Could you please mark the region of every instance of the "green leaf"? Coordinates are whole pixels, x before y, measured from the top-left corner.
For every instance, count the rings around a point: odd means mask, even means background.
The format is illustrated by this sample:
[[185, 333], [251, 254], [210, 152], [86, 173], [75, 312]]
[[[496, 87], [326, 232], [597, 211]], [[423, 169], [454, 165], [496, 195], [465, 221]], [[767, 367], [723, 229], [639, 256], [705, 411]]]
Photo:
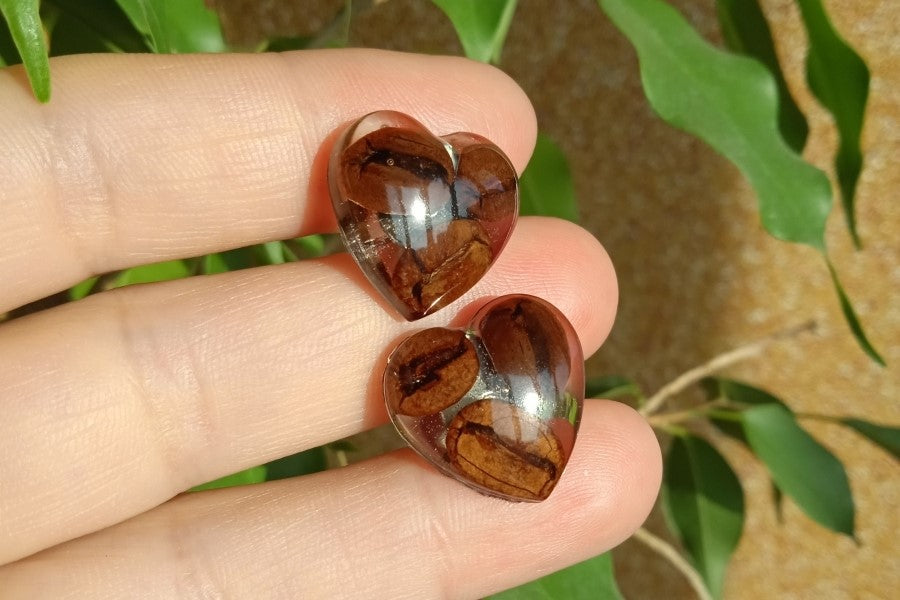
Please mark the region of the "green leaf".
[[267, 242], [260, 245], [266, 264], [282, 264], [286, 262], [283, 243], [279, 241]]
[[181, 260], [176, 260], [135, 267], [123, 271], [116, 280], [115, 288], [129, 285], [143, 283], [147, 283], [170, 280], [186, 277], [191, 274], [190, 270], [185, 262]]
[[[762, 389], [737, 380], [718, 377], [706, 377], [700, 383], [710, 400], [721, 398], [726, 400], [730, 403], [746, 408], [766, 404], [776, 404], [782, 406], [787, 410], [791, 410], [782, 400]], [[709, 416], [710, 420], [719, 430], [733, 438], [749, 446], [749, 443], [745, 436], [740, 417], [739, 410], [725, 409], [721, 411], [714, 411]]]
[[69, 289], [69, 297], [70, 301], [80, 300], [88, 295], [100, 277], [92, 277], [77, 284]]
[[44, 3], [41, 10], [42, 18], [49, 46], [49, 56], [57, 56], [86, 53], [101, 53], [110, 51], [105, 41], [94, 32], [68, 14], [61, 11], [49, 3]]
[[266, 481], [266, 466], [263, 465], [250, 468], [192, 488], [190, 491], [198, 491], [260, 483]]
[[472, 59], [483, 62], [499, 63], [504, 42], [517, 4], [517, 0], [432, 0], [450, 19], [459, 37], [466, 56]]
[[839, 145], [835, 160], [835, 167], [841, 192], [842, 204], [850, 233], [857, 248], [861, 247], [855, 216], [855, 193], [863, 161], [860, 142], [869, 88], [870, 74], [865, 62], [841, 37], [833, 27], [820, 0], [797, 0], [808, 35], [809, 45], [806, 66], [809, 86], [815, 96], [833, 116], [840, 136]]
[[831, 189], [825, 174], [806, 162], [786, 145], [777, 130], [777, 88], [771, 74], [758, 61], [719, 50], [704, 40], [673, 7], [660, 0], [599, 0], [604, 10], [635, 46], [639, 57], [643, 86], [649, 102], [665, 121], [704, 140], [738, 167], [750, 181], [758, 196], [762, 222], [767, 231], [779, 239], [807, 244], [824, 252], [824, 230], [831, 203]]
[[896, 458], [900, 460], [900, 428], [876, 424], [855, 418], [848, 417], [839, 420], [840, 423], [853, 429], [890, 453]]
[[[137, 30], [115, 0], [42, 0], [45, 6], [55, 7], [67, 19], [57, 24], [51, 37], [51, 55], [56, 55], [73, 53], [76, 48], [71, 41], [78, 37], [84, 39], [96, 40], [103, 44], [106, 50], [135, 53], [147, 52], [149, 48], [140, 31]], [[60, 48], [59, 36], [66, 40], [65, 46]]]
[[50, 97], [50, 77], [48, 53], [45, 41], [43, 28], [39, 13], [39, 0], [0, 0], [0, 10], [7, 24], [13, 41], [22, 60], [35, 97], [41, 102], [47, 102]]
[[204, 0], [117, 0], [119, 5], [131, 21], [135, 28], [147, 37], [152, 51], [162, 54], [200, 52], [222, 52], [227, 50], [217, 14], [205, 6]]
[[783, 401], [765, 390], [737, 380], [719, 377], [708, 377], [701, 380], [701, 385], [705, 388], [711, 400], [721, 396], [732, 403], [752, 406], [766, 404], [778, 404], [788, 408]]
[[325, 456], [324, 446], [320, 446], [267, 463], [267, 481], [289, 478], [323, 471], [327, 468]]
[[623, 600], [622, 596], [615, 581], [611, 552], [606, 553], [518, 587], [490, 596], [488, 600]]
[[540, 215], [557, 217], [577, 222], [578, 216], [573, 183], [567, 159], [560, 148], [547, 135], [539, 133], [534, 153], [520, 180], [520, 215]]
[[666, 458], [662, 491], [663, 506], [669, 523], [680, 539], [713, 596], [721, 597], [726, 567], [739, 541], [742, 531], [744, 515], [743, 492], [738, 478], [720, 453], [704, 439], [689, 434], [673, 438]]
[[[738, 167], [751, 183], [758, 197], [762, 224], [771, 235], [782, 240], [806, 244], [826, 254], [824, 236], [825, 224], [831, 205], [831, 189], [826, 175], [805, 161], [787, 146], [777, 130], [777, 87], [771, 74], [758, 61], [719, 50], [704, 40], [675, 9], [661, 0], [598, 0], [604, 10], [635, 46], [639, 57], [643, 86], [650, 104], [665, 121], [704, 140]], [[883, 363], [867, 340], [832, 270], [832, 275], [849, 325], [861, 347], [876, 361]]]
[[610, 399], [625, 396], [630, 396], [639, 398], [643, 397], [643, 393], [637, 383], [630, 379], [623, 376], [613, 375], [606, 375], [588, 378], [586, 382], [585, 397], [590, 398], [603, 398]]
[[858, 343], [865, 353], [873, 360], [882, 366], [886, 364], [884, 360], [868, 339], [851, 303], [840, 282], [836, 271], [830, 260], [826, 258], [827, 265], [835, 288], [838, 295], [842, 312], [852, 332]]
[[244, 269], [256, 266], [258, 265], [251, 247], [244, 247], [223, 252], [204, 256], [201, 262], [201, 271], [205, 274], [213, 274]]
[[301, 254], [298, 258], [308, 258], [317, 257], [323, 255], [326, 249], [325, 244], [325, 237], [320, 234], [313, 234], [293, 240]]
[[778, 123], [781, 134], [790, 147], [798, 153], [804, 148], [808, 134], [807, 121], [791, 95], [778, 61], [770, 29], [757, 0], [717, 0], [718, 18], [726, 44], [733, 51], [755, 58], [767, 67], [775, 79], [778, 92]]
[[0, 18], [0, 67], [8, 66], [12, 65], [19, 64], [21, 61], [10, 31], [4, 18]]
[[839, 460], [798, 425], [794, 415], [784, 407], [776, 404], [766, 404], [747, 409], [741, 414], [745, 434], [752, 450], [766, 465], [777, 487], [788, 496], [812, 519], [831, 530], [854, 536], [854, 506], [851, 492], [844, 467]]

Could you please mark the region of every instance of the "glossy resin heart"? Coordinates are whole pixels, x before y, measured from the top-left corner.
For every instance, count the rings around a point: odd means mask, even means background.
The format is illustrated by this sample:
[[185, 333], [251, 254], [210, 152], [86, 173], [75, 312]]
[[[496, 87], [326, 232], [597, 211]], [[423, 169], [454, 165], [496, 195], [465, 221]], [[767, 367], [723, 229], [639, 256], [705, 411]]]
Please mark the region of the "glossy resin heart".
[[583, 357], [580, 343], [571, 325], [557, 309], [541, 299], [524, 295], [511, 295], [493, 300], [476, 314], [466, 330], [429, 328], [406, 338], [389, 357], [384, 379], [384, 394], [390, 418], [410, 446], [445, 473], [483, 493], [515, 501], [540, 501], [546, 499], [555, 487], [571, 455], [582, 412], [584, 391]]
[[456, 133], [438, 138], [409, 116], [393, 111], [381, 111], [370, 114], [350, 125], [336, 142], [329, 164], [329, 187], [344, 243], [370, 281], [407, 320], [414, 320], [437, 311], [461, 296], [482, 277], [504, 247], [515, 222], [518, 209], [517, 173], [507, 158], [491, 141], [471, 133]]

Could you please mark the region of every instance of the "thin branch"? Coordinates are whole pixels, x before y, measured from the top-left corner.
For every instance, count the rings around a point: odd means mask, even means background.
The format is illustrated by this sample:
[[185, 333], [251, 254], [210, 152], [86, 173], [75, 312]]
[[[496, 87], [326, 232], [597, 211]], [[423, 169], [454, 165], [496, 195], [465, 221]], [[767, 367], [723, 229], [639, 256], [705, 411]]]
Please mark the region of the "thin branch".
[[701, 600], [713, 600], [700, 575], [672, 545], [642, 527], [635, 532], [633, 537], [638, 540], [670, 562], [678, 571], [682, 573]]
[[698, 405], [688, 409], [660, 414], [648, 417], [648, 422], [654, 427], [661, 427], [696, 418], [696, 417], [705, 415], [708, 410], [724, 405], [722, 399], [715, 399]]
[[796, 337], [804, 333], [814, 331], [816, 327], [816, 321], [811, 321], [776, 333], [755, 342], [724, 353], [701, 365], [687, 371], [665, 385], [656, 392], [639, 411], [642, 415], [647, 416], [659, 410], [666, 400], [707, 376], [734, 364], [758, 355], [769, 346], [776, 342]]

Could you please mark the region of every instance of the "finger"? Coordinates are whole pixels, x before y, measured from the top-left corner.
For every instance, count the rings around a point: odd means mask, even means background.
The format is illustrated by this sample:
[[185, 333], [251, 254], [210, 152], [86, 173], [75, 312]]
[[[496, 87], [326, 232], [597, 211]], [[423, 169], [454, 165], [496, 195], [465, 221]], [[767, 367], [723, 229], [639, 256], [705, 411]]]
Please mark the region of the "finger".
[[191, 256], [329, 229], [334, 226], [326, 190], [323, 142], [341, 124], [375, 110], [391, 108], [412, 114], [439, 135], [466, 129], [493, 139], [521, 170], [533, 147], [536, 126], [533, 110], [520, 88], [498, 69], [463, 59], [360, 50], [217, 56], [90, 55], [53, 59], [54, 99], [45, 106], [34, 102], [20, 68], [0, 69], [0, 153], [4, 158], [0, 174], [4, 211], [0, 224], [0, 312], [67, 287], [91, 275], [160, 260]]
[[609, 331], [616, 305], [616, 281], [609, 260], [599, 244], [583, 230], [562, 220], [523, 218], [499, 262], [467, 296], [445, 312], [413, 324], [403, 322], [373, 300], [347, 255], [330, 259], [122, 289], [11, 322], [4, 326], [0, 338], [0, 364], [13, 366], [2, 377], [4, 419], [0, 423], [0, 483], [0, 563], [117, 522], [160, 503], [192, 485], [372, 427], [387, 420], [379, 386], [387, 354], [406, 330], [442, 324], [465, 305], [479, 306], [489, 296], [527, 292], [548, 299], [565, 313], [579, 332], [586, 354], [594, 352]]
[[186, 495], [131, 521], [40, 554], [0, 570], [0, 584], [14, 596], [30, 597], [38, 581], [42, 592], [80, 597], [150, 593], [157, 597], [197, 597], [212, 594], [225, 597], [476, 598], [522, 583], [598, 554], [622, 542], [643, 522], [657, 495], [661, 473], [660, 447], [646, 421], [626, 406], [609, 401], [587, 401], [580, 434], [568, 468], [549, 500], [539, 504], [515, 504], [483, 496], [445, 477], [406, 450], [357, 465], [312, 476], [242, 488]]

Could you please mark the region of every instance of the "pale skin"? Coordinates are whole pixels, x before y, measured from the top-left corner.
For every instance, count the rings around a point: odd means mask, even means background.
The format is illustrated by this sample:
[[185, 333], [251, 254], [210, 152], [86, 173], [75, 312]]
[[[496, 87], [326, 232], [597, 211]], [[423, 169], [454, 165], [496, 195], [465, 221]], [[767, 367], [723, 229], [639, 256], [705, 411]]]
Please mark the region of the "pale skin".
[[[572, 459], [552, 496], [541, 504], [514, 504], [480, 495], [438, 473], [408, 450], [316, 475], [247, 487], [181, 494], [194, 485], [387, 422], [378, 382], [387, 352], [406, 331], [455, 323], [492, 297], [516, 292], [537, 295], [559, 307], [578, 331], [586, 357], [597, 351], [611, 329], [618, 296], [610, 258], [592, 236], [575, 225], [551, 219], [522, 218], [501, 258], [477, 286], [449, 308], [416, 323], [406, 323], [378, 298], [345, 253], [324, 259], [109, 291], [0, 325], [0, 597], [478, 598], [602, 553], [627, 538], [645, 519], [659, 490], [660, 448], [644, 419], [622, 404], [589, 399]], [[520, 173], [531, 156], [536, 130], [534, 111], [522, 91], [500, 71], [461, 59], [365, 51], [324, 51], [262, 56], [78, 56], [52, 61], [53, 97], [48, 106], [34, 102], [21, 68], [0, 70], [0, 313], [60, 291], [92, 275], [166, 259], [181, 258], [335, 229], [324, 179], [323, 147], [341, 124], [379, 108], [406, 111], [439, 135], [461, 130], [482, 134], [504, 149]]]

